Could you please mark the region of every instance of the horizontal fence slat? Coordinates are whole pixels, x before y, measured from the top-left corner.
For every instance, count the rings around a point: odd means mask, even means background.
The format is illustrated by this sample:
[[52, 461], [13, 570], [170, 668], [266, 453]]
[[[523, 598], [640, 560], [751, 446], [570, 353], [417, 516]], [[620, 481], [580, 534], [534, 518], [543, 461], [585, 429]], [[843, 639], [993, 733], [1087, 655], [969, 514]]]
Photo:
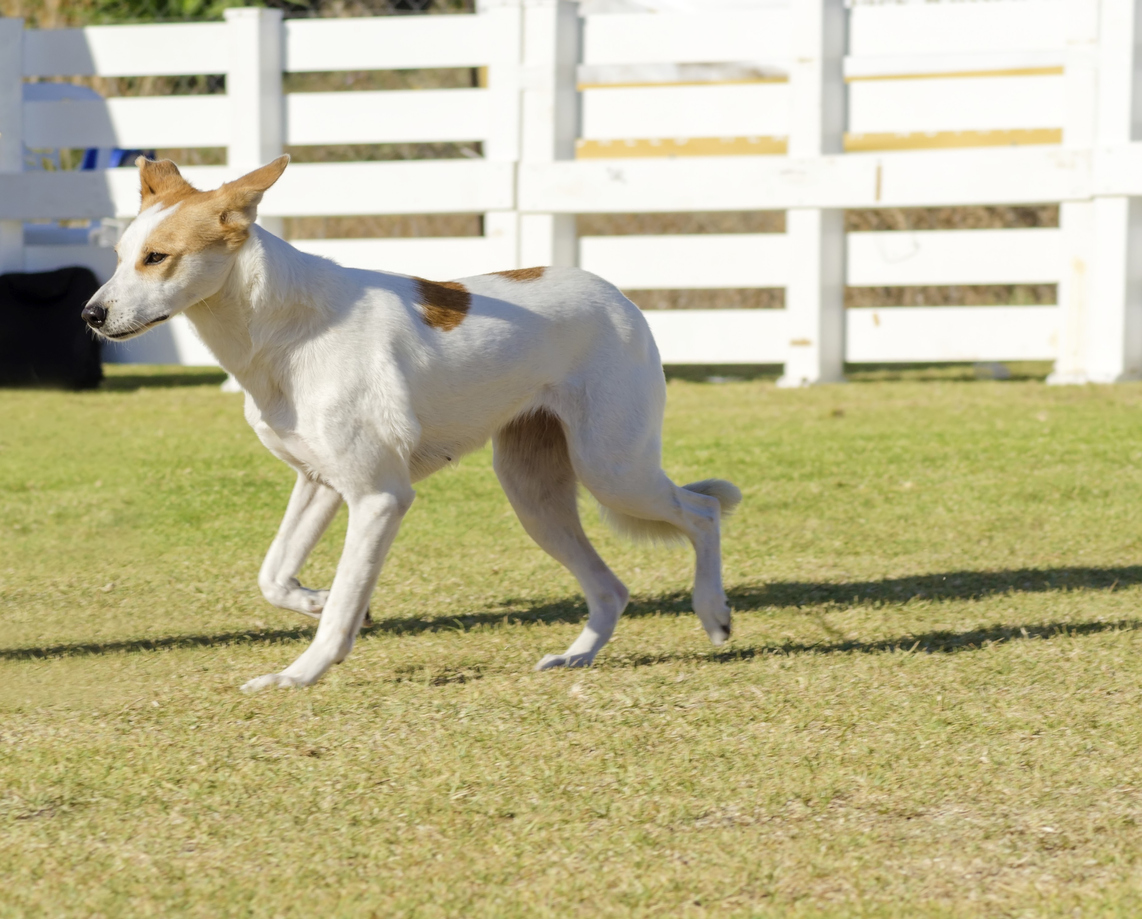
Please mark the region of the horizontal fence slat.
[[[473, 160], [442, 160], [365, 163], [297, 164], [291, 166], [264, 199], [258, 211], [265, 216], [305, 216], [438, 213], [476, 213], [513, 208], [513, 164]], [[0, 219], [81, 218], [136, 215], [139, 203], [139, 177], [136, 169], [114, 169], [95, 172], [0, 174]], [[181, 173], [200, 189], [211, 189], [238, 175], [226, 167], [189, 167]]]
[[[608, 213], [768, 209], [799, 207], [863, 208], [1052, 202], [1088, 197], [1091, 180], [1091, 153], [1050, 147], [1027, 147], [857, 154], [809, 159], [754, 157], [720, 157], [714, 169], [705, 158], [589, 160], [543, 164], [520, 163], [520, 209], [527, 212]], [[1129, 152], [1117, 151], [1118, 162], [1106, 171], [1108, 183], [1142, 177], [1142, 146], [1132, 144]]]
[[489, 92], [482, 89], [429, 90], [358, 92], [298, 93], [285, 95], [285, 142], [298, 145], [465, 141], [484, 141], [490, 134]]
[[[847, 284], [854, 286], [974, 285], [1056, 283], [1060, 279], [1060, 231], [1050, 229], [847, 233]], [[788, 274], [788, 248], [785, 234], [703, 234], [639, 236], [587, 237], [580, 238], [580, 265], [626, 289], [705, 289], [785, 286]]]
[[679, 64], [674, 63], [640, 64], [578, 65], [577, 70], [577, 81], [579, 89], [616, 88], [622, 86], [655, 86], [671, 84], [709, 84], [775, 82], [788, 80], [788, 70], [763, 62], [740, 61], [736, 62]]
[[786, 284], [788, 272], [788, 246], [785, 234], [721, 234], [585, 237], [580, 238], [580, 265], [622, 288], [631, 289], [696, 289], [781, 287]]
[[936, 3], [857, 5], [851, 9], [849, 20], [849, 52], [853, 55], [874, 55], [979, 52], [1001, 52], [1063, 48], [1067, 42], [1066, 24], [1067, 0], [996, 0], [996, 2]]
[[25, 145], [34, 148], [62, 148], [111, 147], [129, 148], [226, 146], [230, 138], [230, 102], [226, 96], [207, 96], [113, 98], [102, 101], [85, 101], [73, 100], [24, 103]]
[[786, 360], [787, 315], [785, 310], [758, 309], [754, 310], [682, 310], [644, 311], [664, 364], [776, 364]]
[[137, 214], [139, 199], [138, 175], [136, 170], [122, 170], [134, 180], [134, 208], [127, 210], [122, 209], [123, 200], [116, 202], [116, 192], [121, 191], [122, 183], [115, 174], [121, 170], [109, 170], [102, 172], [38, 172], [8, 175], [0, 174], [0, 219], [80, 219]]
[[[708, 158], [589, 160], [520, 165], [520, 209], [526, 212], [607, 213], [781, 209], [806, 206], [859, 208], [1044, 203], [1086, 199], [1094, 195], [1142, 195], [1142, 143], [1091, 152], [1048, 147], [857, 154], [811, 160], [758, 157], [720, 157], [712, 170]], [[274, 215], [480, 212], [512, 208], [512, 164], [473, 160], [293, 165], [264, 202]], [[138, 175], [133, 169], [100, 172], [0, 174], [0, 219], [21, 219], [131, 215], [138, 209]], [[236, 176], [225, 167], [188, 167], [183, 174], [199, 187], [210, 188]], [[934, 191], [930, 176], [941, 177]], [[289, 197], [279, 190], [294, 185]]]
[[1053, 360], [1058, 354], [1059, 308], [1055, 306], [998, 307], [923, 307], [850, 309], [846, 311], [846, 360], [856, 363], [892, 363], [1029, 360]]
[[[847, 237], [848, 284], [855, 286], [905, 286], [950, 284], [1057, 283], [1061, 237], [1055, 229], [851, 233]], [[706, 234], [692, 235], [589, 237], [580, 238], [580, 266], [626, 289], [697, 289], [783, 287], [787, 279], [787, 247], [785, 234]], [[479, 238], [313, 239], [293, 241], [297, 249], [328, 257], [348, 267], [398, 272], [439, 279], [456, 278], [499, 270], [512, 263], [510, 248], [504, 241]], [[82, 263], [106, 281], [115, 268], [115, 254], [110, 248], [79, 245], [26, 247], [27, 271], [47, 270]]]
[[259, 212], [271, 216], [299, 216], [436, 213], [471, 213], [512, 209], [514, 202], [514, 164], [471, 159], [459, 160], [433, 160], [362, 163], [298, 164], [290, 167], [264, 200]]
[[1065, 119], [1065, 78], [1060, 75], [1035, 76], [965, 77], [913, 80], [860, 81], [849, 85], [848, 130], [854, 133], [906, 133], [979, 130], [1025, 129], [1061, 126]]
[[448, 280], [501, 270], [514, 266], [513, 249], [506, 240], [476, 237], [468, 238], [327, 239], [296, 240], [291, 243], [299, 250], [330, 258], [347, 267], [394, 272], [439, 280]]
[[491, 64], [492, 38], [486, 17], [473, 15], [419, 16], [313, 20], [289, 20], [284, 23], [283, 69], [290, 72], [475, 67]]
[[146, 76], [218, 74], [228, 72], [230, 49], [226, 25], [219, 23], [159, 24], [124, 26], [94, 26], [78, 29], [46, 29], [25, 31], [23, 74], [28, 77], [67, 76]]
[[43, 272], [65, 267], [80, 266], [89, 268], [101, 283], [105, 283], [114, 272], [117, 263], [116, 252], [111, 248], [86, 245], [30, 245], [25, 248], [25, 261], [24, 270], [28, 272]]
[[784, 135], [788, 133], [790, 96], [788, 83], [732, 85], [587, 89], [582, 94], [582, 139], [704, 137], [723, 137], [757, 135]]
[[1048, 49], [970, 53], [899, 54], [845, 57], [843, 66], [845, 79], [853, 81], [885, 79], [915, 78], [923, 76], [938, 78], [953, 74], [1009, 73], [1016, 74], [1022, 71], [1062, 70], [1066, 61], [1066, 48], [1061, 47]]
[[662, 63], [711, 63], [731, 61], [782, 60], [790, 53], [791, 17], [787, 9], [771, 8], [755, 12], [686, 14], [682, 13], [636, 14], [606, 14], [586, 17], [583, 28], [583, 63], [588, 65]]
[[847, 284], [854, 286], [890, 286], [1015, 284], [1057, 283], [1063, 270], [1061, 233], [1058, 229], [1025, 229], [847, 233]]
[[[139, 174], [133, 167], [96, 171], [34, 172], [15, 174], [0, 174], [0, 219], [90, 219], [108, 217], [131, 217], [137, 215], [140, 199]], [[199, 188], [210, 189], [235, 176], [224, 167], [188, 167], [181, 170], [184, 177]]]

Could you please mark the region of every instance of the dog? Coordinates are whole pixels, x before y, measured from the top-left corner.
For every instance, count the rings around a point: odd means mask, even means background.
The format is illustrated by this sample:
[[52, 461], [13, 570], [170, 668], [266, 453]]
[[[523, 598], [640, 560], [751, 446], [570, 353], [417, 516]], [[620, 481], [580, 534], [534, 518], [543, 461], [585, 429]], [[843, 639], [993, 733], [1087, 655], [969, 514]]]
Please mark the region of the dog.
[[[265, 446], [298, 473], [284, 518], [259, 572], [259, 586], [269, 603], [320, 619], [314, 640], [287, 669], [245, 682], [243, 690], [308, 686], [348, 656], [366, 616], [383, 561], [414, 498], [413, 484], [492, 440], [496, 475], [527, 534], [576, 577], [587, 599], [588, 623], [566, 651], [541, 658], [536, 669], [590, 665], [613, 634], [629, 593], [596, 552], [582, 529], [577, 506], [578, 483], [598, 501], [609, 524], [629, 538], [690, 541], [697, 557], [692, 606], [714, 646], [728, 640], [732, 623], [721, 574], [720, 522], [742, 498], [736, 486], [716, 478], [678, 487], [661, 470], [661, 433], [666, 391], [663, 368], [650, 330], [640, 310], [613, 285], [583, 270], [562, 267], [511, 270], [440, 283], [398, 274], [344, 268], [330, 260], [301, 252], [255, 224], [258, 204], [289, 163], [284, 156], [212, 191], [199, 191], [186, 181], [172, 161], [140, 158], [141, 210], [117, 244], [118, 268], [81, 311], [83, 320], [105, 340], [128, 340], [181, 313], [245, 392], [245, 417]], [[302, 587], [296, 576], [343, 501], [349, 509], [345, 544], [329, 591]]]

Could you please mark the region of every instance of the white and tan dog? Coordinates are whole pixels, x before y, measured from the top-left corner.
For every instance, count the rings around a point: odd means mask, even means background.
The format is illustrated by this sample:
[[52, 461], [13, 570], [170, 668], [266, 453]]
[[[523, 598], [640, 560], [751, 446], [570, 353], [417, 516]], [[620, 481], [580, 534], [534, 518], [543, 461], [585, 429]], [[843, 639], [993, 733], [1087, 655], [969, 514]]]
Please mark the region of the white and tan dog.
[[[661, 430], [666, 390], [659, 355], [643, 315], [614, 286], [582, 270], [536, 267], [440, 283], [395, 274], [350, 269], [299, 251], [254, 224], [258, 202], [286, 168], [288, 157], [281, 158], [209, 193], [191, 187], [172, 162], [140, 159], [142, 208], [117, 247], [120, 265], [83, 311], [83, 318], [105, 338], [124, 341], [181, 312], [246, 393], [245, 416], [267, 448], [297, 471], [297, 484], [258, 578], [271, 604], [321, 618], [315, 639], [285, 671], [252, 679], [243, 688], [310, 685], [349, 654], [366, 614], [382, 563], [414, 498], [412, 484], [493, 439], [495, 472], [527, 533], [579, 580], [589, 611], [586, 627], [565, 653], [543, 657], [537, 668], [588, 665], [611, 637], [629, 594], [586, 539], [576, 508], [577, 481], [597, 499], [611, 524], [632, 537], [689, 539], [697, 556], [693, 607], [715, 646], [730, 635], [730, 612], [722, 586], [719, 522], [741, 498], [733, 484], [713, 479], [678, 488], [661, 469]], [[343, 500], [349, 509], [347, 537], [330, 591], [301, 587], [297, 574]]]

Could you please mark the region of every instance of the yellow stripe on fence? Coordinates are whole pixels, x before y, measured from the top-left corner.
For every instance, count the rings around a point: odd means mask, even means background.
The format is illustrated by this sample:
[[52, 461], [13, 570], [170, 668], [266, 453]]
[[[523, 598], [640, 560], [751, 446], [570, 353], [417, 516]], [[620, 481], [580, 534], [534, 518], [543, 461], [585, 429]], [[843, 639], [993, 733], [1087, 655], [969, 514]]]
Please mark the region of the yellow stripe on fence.
[[576, 155], [577, 159], [644, 157], [699, 156], [785, 155], [788, 141], [783, 137], [758, 136], [754, 137], [660, 139], [577, 140]]
[[987, 70], [888, 74], [857, 75], [844, 77], [846, 82], [929, 79], [951, 79], [1001, 77], [1063, 75], [1064, 66], [1045, 66], [1043, 67], [1033, 67]]
[[775, 75], [736, 79], [710, 80], [692, 80], [680, 79], [676, 81], [648, 81], [584, 82], [578, 83], [576, 88], [580, 91], [591, 90], [642, 88], [706, 87], [735, 85], [780, 84], [789, 83], [788, 77]]
[[846, 152], [939, 149], [973, 147], [1060, 144], [1062, 140], [1062, 128], [1041, 128], [982, 131], [950, 131], [900, 134], [888, 133], [846, 134], [844, 138], [844, 148]]
[[[576, 159], [717, 156], [785, 155], [787, 151], [787, 138], [772, 136], [751, 137], [593, 140], [579, 139], [576, 144]], [[887, 133], [845, 134], [843, 149], [847, 152], [861, 152], [966, 148], [975, 147], [1061, 144], [1062, 128], [1041, 128], [981, 131], [950, 131], [923, 133]]]

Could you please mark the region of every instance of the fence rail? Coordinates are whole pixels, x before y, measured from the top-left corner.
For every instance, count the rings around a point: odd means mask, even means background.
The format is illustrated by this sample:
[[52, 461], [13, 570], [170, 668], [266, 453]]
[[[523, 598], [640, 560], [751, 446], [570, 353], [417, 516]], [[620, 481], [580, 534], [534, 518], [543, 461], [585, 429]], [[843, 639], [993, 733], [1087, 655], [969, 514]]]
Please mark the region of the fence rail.
[[[994, 0], [986, 3], [759, 0], [754, 10], [732, 13], [586, 14], [568, 0], [485, 0], [475, 15], [284, 21], [273, 9], [229, 10], [224, 23], [24, 30], [18, 20], [0, 20], [0, 270], [34, 270], [78, 262], [108, 275], [115, 255], [101, 246], [25, 244], [25, 221], [131, 217], [139, 206], [135, 171], [27, 172], [24, 148], [226, 148], [226, 166], [186, 168], [188, 179], [207, 188], [264, 162], [289, 145], [480, 144], [474, 159], [293, 164], [263, 204], [263, 223], [280, 233], [283, 217], [470, 213], [484, 216], [482, 237], [296, 240], [298, 247], [353, 265], [445, 278], [534, 264], [579, 264], [628, 289], [785, 288], [784, 309], [647, 311], [667, 363], [779, 363], [788, 386], [839, 379], [850, 362], [1054, 360], [1056, 382], [1110, 381], [1142, 377], [1142, 261], [1131, 256], [1142, 249], [1142, 82], [1137, 51], [1142, 35], [1142, 0]], [[844, 233], [843, 209], [1058, 203], [1059, 228]], [[844, 286], [1057, 284], [1057, 305], [844, 309]], [[575, 215], [727, 211], [786, 210], [784, 233], [578, 236]], [[27, 78], [226, 75], [226, 95], [64, 100], [24, 93]], [[481, 80], [470, 88], [335, 92], [283, 92], [288, 73], [479, 67]], [[121, 359], [211, 361], [187, 327], [173, 321], [164, 337], [153, 334], [121, 349]]]

